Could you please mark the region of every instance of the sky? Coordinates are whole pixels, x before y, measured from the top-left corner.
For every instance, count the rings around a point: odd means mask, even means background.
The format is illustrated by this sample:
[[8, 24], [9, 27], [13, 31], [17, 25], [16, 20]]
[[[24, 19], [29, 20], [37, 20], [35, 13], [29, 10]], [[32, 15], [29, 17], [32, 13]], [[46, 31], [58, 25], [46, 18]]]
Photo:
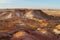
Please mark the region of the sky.
[[60, 9], [60, 0], [0, 0], [0, 8], [38, 8], [42, 9], [40, 8], [47, 9], [45, 8], [52, 9]]

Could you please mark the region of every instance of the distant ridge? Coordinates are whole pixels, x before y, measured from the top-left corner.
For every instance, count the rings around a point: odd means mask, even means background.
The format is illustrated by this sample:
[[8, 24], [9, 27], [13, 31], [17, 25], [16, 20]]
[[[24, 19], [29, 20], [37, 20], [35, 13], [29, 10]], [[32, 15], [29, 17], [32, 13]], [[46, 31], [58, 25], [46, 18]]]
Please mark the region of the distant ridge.
[[[14, 12], [12, 11], [18, 12], [18, 10], [20, 15], [22, 11], [23, 17], [24, 15], [25, 14], [30, 11], [32, 11], [31, 14], [32, 14], [37, 18], [39, 18], [47, 20], [59, 20], [60, 18], [59, 16], [57, 16], [49, 15], [42, 10], [40, 9], [0, 9], [0, 12], [10, 11]], [[48, 10], [47, 8], [46, 10]], [[50, 9], [49, 8], [49, 10], [50, 10]]]

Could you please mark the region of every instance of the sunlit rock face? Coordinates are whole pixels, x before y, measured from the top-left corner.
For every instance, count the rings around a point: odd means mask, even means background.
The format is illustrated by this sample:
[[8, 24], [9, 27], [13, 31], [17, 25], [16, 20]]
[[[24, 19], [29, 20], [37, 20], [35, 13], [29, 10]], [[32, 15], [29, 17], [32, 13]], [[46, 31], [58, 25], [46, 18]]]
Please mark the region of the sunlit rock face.
[[59, 34], [60, 36], [60, 25], [58, 25], [54, 28], [56, 29], [53, 29], [53, 31], [55, 34]]
[[[8, 9], [3, 9], [2, 11], [1, 9], [0, 16], [0, 40], [60, 40], [60, 23], [60, 17], [58, 17], [50, 15], [46, 14], [46, 13], [39, 9], [10, 9], [6, 10]], [[57, 18], [58, 18], [59, 18], [58, 20]], [[5, 11], [4, 12], [4, 10], [5, 10]]]
[[28, 32], [19, 31], [21, 32], [17, 32], [16, 35], [15, 33], [11, 39], [12, 40], [39, 40], [37, 38], [32, 35], [27, 33]]
[[56, 29], [55, 29], [52, 31], [56, 34], [60, 34], [60, 30]]
[[30, 11], [26, 13], [25, 16], [25, 17], [29, 19], [33, 19], [34, 15], [33, 16], [32, 11]]
[[12, 18], [12, 13], [4, 13], [0, 14], [0, 20], [2, 20]]

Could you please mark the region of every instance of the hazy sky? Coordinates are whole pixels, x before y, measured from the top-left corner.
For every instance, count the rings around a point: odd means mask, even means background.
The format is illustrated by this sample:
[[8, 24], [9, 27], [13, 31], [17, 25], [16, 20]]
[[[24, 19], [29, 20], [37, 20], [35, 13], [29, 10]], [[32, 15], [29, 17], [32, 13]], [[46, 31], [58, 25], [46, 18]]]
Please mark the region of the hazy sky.
[[15, 7], [18, 8], [16, 7], [21, 8], [51, 8], [56, 9], [60, 9], [60, 0], [0, 0], [0, 8], [10, 8], [14, 7], [13, 8]]

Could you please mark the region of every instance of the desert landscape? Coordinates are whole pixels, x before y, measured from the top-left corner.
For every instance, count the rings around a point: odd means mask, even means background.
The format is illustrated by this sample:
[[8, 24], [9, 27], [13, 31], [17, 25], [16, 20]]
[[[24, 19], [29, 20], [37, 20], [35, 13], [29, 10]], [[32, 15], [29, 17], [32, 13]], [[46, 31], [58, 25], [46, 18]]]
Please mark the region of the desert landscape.
[[53, 9], [0, 9], [0, 40], [60, 40], [60, 10], [59, 10], [55, 9], [57, 10]]

